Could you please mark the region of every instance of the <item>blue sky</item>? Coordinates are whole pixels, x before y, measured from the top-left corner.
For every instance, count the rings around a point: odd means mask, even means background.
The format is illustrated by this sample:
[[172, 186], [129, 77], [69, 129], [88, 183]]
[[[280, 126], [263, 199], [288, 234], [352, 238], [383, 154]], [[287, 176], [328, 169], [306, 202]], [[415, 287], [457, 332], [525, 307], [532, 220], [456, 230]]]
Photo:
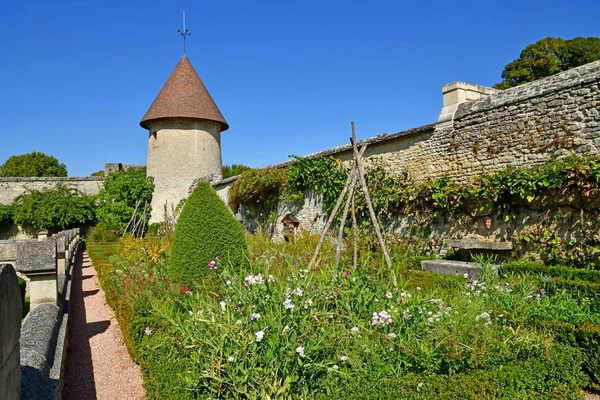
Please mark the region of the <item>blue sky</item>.
[[290, 154], [304, 155], [349, 142], [351, 120], [356, 121], [358, 139], [385, 133], [392, 133], [435, 122], [442, 107], [441, 86], [459, 80], [490, 86], [500, 81], [501, 70], [527, 45], [548, 36], [566, 38], [600, 36], [600, 4], [599, 0], [565, 1], [340, 1], [336, 0], [272, 1], [135, 1], [93, 0], [61, 1], [3, 0], [0, 15], [0, 164], [12, 155], [38, 151], [53, 155], [66, 164], [70, 176], [85, 176], [102, 169], [105, 162], [145, 164], [147, 152], [147, 131], [138, 126], [141, 119], [182, 55], [181, 12], [186, 8], [187, 24], [192, 34], [187, 43], [187, 54], [231, 127], [222, 136], [223, 163], [261, 167], [284, 161]]

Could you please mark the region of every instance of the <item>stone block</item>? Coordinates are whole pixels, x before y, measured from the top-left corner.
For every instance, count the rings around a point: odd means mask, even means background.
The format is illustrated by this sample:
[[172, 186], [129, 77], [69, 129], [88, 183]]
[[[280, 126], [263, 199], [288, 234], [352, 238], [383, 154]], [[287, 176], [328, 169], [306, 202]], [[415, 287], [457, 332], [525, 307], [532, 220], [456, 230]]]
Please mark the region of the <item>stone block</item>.
[[467, 250], [479, 250], [502, 251], [509, 251], [513, 249], [513, 245], [512, 242], [506, 241], [502, 242], [498, 241], [486, 240], [459, 239], [458, 239], [448, 240], [448, 246], [453, 248], [457, 248]]
[[[476, 279], [481, 275], [482, 269], [477, 263], [469, 262], [437, 259], [435, 260], [425, 260], [421, 261], [421, 267], [423, 271], [462, 276], [467, 275], [469, 279]], [[493, 270], [497, 272], [497, 268], [495, 265]]]
[[21, 347], [20, 351], [21, 363], [21, 399], [35, 399], [46, 398], [48, 386], [55, 386], [50, 382], [49, 373], [53, 363], [59, 325], [60, 313], [59, 307], [52, 304], [43, 304], [29, 312], [23, 323], [20, 339]]
[[56, 272], [56, 257], [57, 253], [55, 240], [50, 240], [48, 239], [40, 242], [34, 241], [18, 241], [16, 259], [18, 272], [19, 271], [28, 275], [34, 273]]
[[22, 307], [22, 303], [18, 281], [16, 273], [12, 266], [4, 264], [0, 266], [0, 400], [5, 400], [20, 399], [20, 393], [21, 380], [20, 369], [20, 349], [19, 344], [21, 324]]

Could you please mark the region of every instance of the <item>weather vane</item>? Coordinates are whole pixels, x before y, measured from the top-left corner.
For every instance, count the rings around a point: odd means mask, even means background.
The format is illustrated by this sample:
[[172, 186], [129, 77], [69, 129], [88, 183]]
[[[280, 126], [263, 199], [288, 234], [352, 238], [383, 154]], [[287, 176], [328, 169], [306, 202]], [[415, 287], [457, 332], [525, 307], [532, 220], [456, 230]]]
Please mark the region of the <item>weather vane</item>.
[[178, 30], [178, 31], [183, 38], [184, 48], [184, 56], [186, 53], [186, 38], [187, 36], [191, 36], [191, 34], [187, 28], [186, 27], [186, 23], [185, 10], [183, 10], [183, 30]]

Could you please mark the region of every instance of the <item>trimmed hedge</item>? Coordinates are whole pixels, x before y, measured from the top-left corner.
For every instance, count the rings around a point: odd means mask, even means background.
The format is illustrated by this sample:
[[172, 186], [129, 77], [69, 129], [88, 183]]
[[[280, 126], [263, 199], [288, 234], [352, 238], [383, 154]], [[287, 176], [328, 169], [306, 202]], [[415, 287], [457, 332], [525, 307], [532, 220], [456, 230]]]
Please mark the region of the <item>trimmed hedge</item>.
[[242, 227], [208, 182], [201, 182], [187, 200], [176, 225], [171, 252], [168, 274], [170, 279], [175, 282], [188, 284], [199, 283], [209, 272], [208, 263], [219, 257], [221, 263], [229, 263], [240, 272], [246, 270], [249, 265], [249, 254]]
[[418, 376], [412, 375], [397, 379], [384, 379], [376, 381], [356, 381], [340, 383], [318, 398], [325, 399], [331, 398], [340, 399], [417, 399], [421, 400], [456, 399], [495, 399], [499, 398], [516, 399], [580, 399], [581, 388], [586, 385], [587, 379], [581, 369], [583, 358], [580, 350], [564, 345], [556, 345], [547, 358], [539, 357], [520, 362], [516, 361], [485, 371], [477, 371], [467, 374]]
[[550, 280], [550, 289], [556, 291], [565, 290], [573, 296], [581, 299], [600, 300], [600, 283], [592, 282], [588, 282], [577, 280], [569, 280], [561, 278], [554, 278]]
[[588, 323], [582, 324], [574, 324], [558, 321], [542, 320], [529, 322], [539, 327], [549, 330], [554, 336], [556, 341], [573, 347], [577, 347], [582, 353], [583, 357], [583, 367], [585, 371], [596, 383], [600, 383], [600, 326], [596, 326]]
[[511, 273], [520, 275], [531, 274], [539, 274], [556, 278], [563, 278], [569, 280], [579, 280], [600, 283], [600, 271], [587, 269], [570, 268], [563, 266], [550, 266], [546, 265], [542, 262], [530, 262], [514, 261], [500, 265], [499, 274], [509, 274]]

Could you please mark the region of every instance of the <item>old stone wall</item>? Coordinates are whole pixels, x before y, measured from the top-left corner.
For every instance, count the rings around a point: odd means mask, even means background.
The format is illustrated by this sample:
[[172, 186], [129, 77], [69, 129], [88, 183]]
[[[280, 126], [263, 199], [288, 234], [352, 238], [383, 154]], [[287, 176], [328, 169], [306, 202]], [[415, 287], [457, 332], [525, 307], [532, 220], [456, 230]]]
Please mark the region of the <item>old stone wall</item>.
[[[402, 132], [374, 137], [358, 142], [369, 145], [365, 154], [368, 163], [376, 157], [390, 170], [397, 173], [406, 172], [417, 183], [429, 178], [438, 178], [446, 174], [454, 181], [463, 183], [480, 174], [496, 172], [510, 165], [520, 167], [532, 167], [543, 163], [554, 157], [563, 157], [570, 154], [587, 155], [598, 154], [600, 142], [600, 60], [541, 80], [459, 104], [449, 121], [428, 125]], [[497, 223], [494, 232], [481, 232], [482, 216], [477, 216], [458, 225], [441, 220], [432, 227], [433, 235], [441, 238], [459, 237], [468, 233], [485, 233], [494, 237], [503, 236], [515, 228], [534, 224], [547, 217], [525, 207], [512, 227]], [[316, 221], [322, 218], [323, 210], [317, 199], [308, 196], [306, 203], [293, 209], [280, 204], [278, 222], [288, 212], [301, 215], [303, 221]], [[344, 145], [307, 156], [309, 157], [330, 156], [346, 161], [352, 158], [351, 145]], [[386, 229], [392, 232], [405, 232], [411, 224], [410, 218], [396, 215], [396, 221]], [[225, 202], [234, 178], [213, 184]], [[253, 221], [246, 220], [248, 213], [240, 213], [246, 227], [253, 227]], [[559, 228], [565, 238], [573, 234], [572, 230]], [[280, 236], [282, 229], [276, 228], [274, 236]], [[286, 162], [278, 166], [286, 166], [292, 162]]]
[[92, 195], [98, 193], [102, 187], [104, 177], [52, 177], [36, 178], [10, 177], [8, 178], [0, 178], [0, 204], [11, 204], [16, 197], [30, 190], [38, 190], [49, 189], [55, 187], [59, 184], [64, 184], [80, 191], [85, 194]]

